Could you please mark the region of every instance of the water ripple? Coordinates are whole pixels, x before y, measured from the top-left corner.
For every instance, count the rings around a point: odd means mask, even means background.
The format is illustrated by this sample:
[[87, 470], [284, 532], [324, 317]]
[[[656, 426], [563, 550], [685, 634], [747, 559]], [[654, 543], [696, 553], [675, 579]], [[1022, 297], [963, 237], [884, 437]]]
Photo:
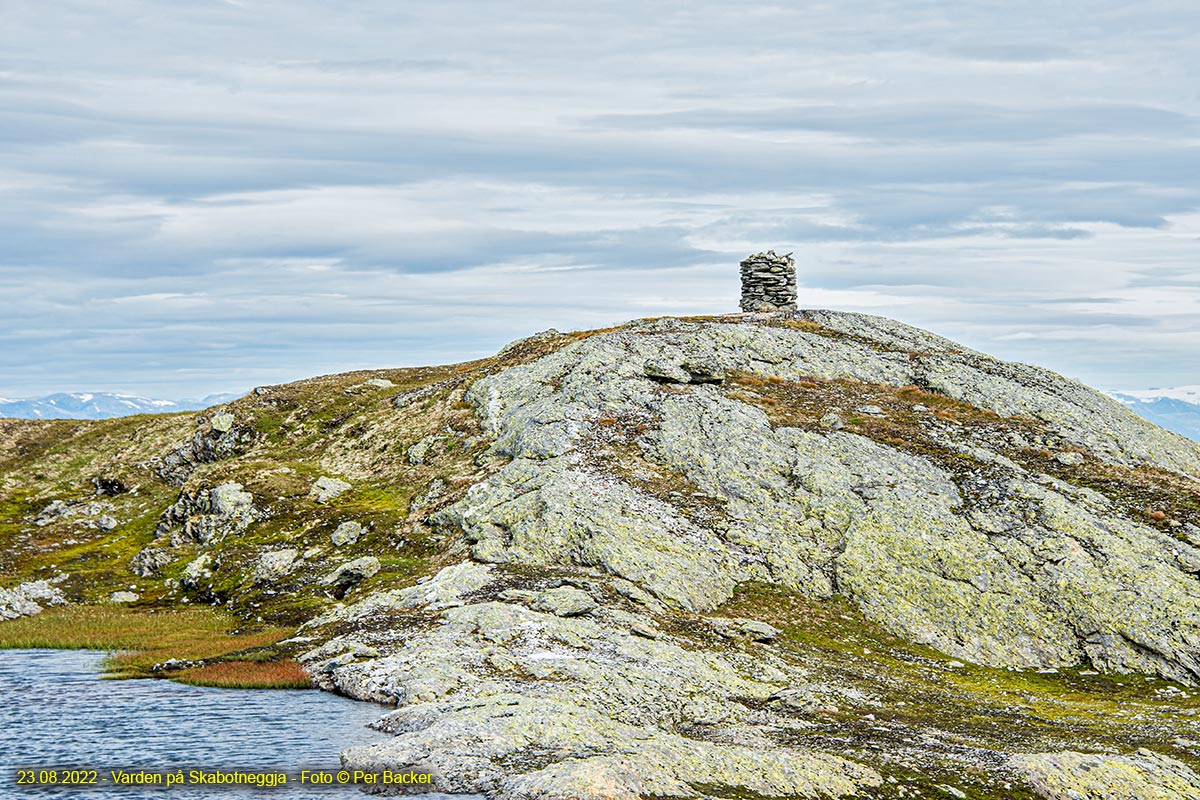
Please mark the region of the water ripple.
[[227, 690], [186, 686], [163, 680], [101, 680], [99, 674], [103, 654], [94, 651], [0, 650], [0, 796], [37, 799], [57, 797], [147, 800], [168, 796], [204, 800], [364, 797], [353, 787], [314, 789], [294, 784], [274, 788], [178, 786], [172, 788], [115, 786], [110, 783], [89, 787], [16, 787], [15, 769], [76, 767], [100, 770], [103, 777], [109, 769], [140, 770], [208, 769], [295, 772], [302, 768], [337, 771], [342, 747], [381, 740], [382, 735], [364, 727], [386, 709], [380, 706], [348, 700], [321, 692], [297, 690]]

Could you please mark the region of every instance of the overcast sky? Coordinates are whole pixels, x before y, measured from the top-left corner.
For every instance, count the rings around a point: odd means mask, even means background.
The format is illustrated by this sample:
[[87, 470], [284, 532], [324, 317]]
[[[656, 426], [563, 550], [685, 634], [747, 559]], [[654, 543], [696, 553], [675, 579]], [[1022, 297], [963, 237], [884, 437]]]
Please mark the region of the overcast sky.
[[1105, 389], [1200, 384], [1200, 4], [1189, 2], [723, 2], [472, 2], [4, 0], [0, 50], [0, 396], [19, 397], [63, 390], [122, 390], [175, 399], [351, 369], [440, 363], [491, 354], [507, 341], [547, 327], [581, 330], [644, 316], [737, 310], [737, 261], [756, 250], [796, 251], [802, 306], [868, 311], [923, 326], [1004, 358], [1037, 362]]

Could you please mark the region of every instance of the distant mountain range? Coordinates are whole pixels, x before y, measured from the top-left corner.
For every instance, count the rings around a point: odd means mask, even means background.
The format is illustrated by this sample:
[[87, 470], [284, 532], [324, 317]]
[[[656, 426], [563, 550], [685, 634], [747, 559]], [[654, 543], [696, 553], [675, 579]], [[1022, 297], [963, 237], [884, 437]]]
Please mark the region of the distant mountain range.
[[149, 413], [153, 414], [197, 410], [223, 403], [242, 395], [238, 393], [215, 394], [198, 400], [184, 400], [176, 401], [152, 399], [134, 395], [114, 393], [97, 392], [93, 393], [57, 393], [37, 398], [16, 400], [0, 398], [0, 417], [32, 419], [101, 419]]
[[1200, 385], [1137, 391], [1109, 392], [1110, 394], [1128, 406], [1139, 415], [1162, 427], [1194, 440], [1200, 441]]
[[[148, 413], [165, 413], [203, 409], [241, 397], [239, 393], [214, 394], [198, 400], [161, 400], [126, 394], [98, 392], [94, 393], [57, 393], [34, 399], [13, 400], [0, 398], [0, 417], [35, 419], [100, 419]], [[1200, 442], [1200, 385], [1170, 388], [1130, 391], [1113, 391], [1108, 393], [1129, 407], [1136, 413], [1162, 427]]]

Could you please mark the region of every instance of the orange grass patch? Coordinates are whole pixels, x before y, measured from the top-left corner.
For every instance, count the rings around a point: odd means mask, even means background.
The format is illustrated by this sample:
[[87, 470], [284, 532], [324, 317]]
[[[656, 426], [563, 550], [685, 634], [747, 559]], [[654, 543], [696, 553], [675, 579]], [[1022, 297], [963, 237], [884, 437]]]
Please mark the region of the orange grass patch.
[[310, 675], [292, 658], [278, 661], [227, 661], [184, 670], [171, 675], [172, 679], [185, 684], [226, 688], [259, 689], [306, 689], [311, 687]]
[[111, 677], [146, 677], [154, 665], [173, 659], [196, 661], [236, 655], [246, 651], [268, 647], [292, 634], [292, 629], [275, 627], [238, 630], [245, 623], [234, 617], [207, 609], [165, 610], [141, 610], [110, 606], [67, 606], [45, 610], [41, 614], [0, 623], [0, 648], [18, 648], [94, 649], [115, 651], [106, 664]]

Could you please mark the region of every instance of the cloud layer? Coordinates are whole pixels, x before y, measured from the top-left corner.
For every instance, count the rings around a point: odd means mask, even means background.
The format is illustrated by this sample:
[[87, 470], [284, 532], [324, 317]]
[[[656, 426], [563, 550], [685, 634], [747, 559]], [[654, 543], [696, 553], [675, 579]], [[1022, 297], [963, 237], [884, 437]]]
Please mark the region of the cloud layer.
[[877, 2], [862, 4], [607, 3], [587, 10], [550, 2], [411, 4], [230, 1], [177, 4], [82, 0], [45, 4], [13, 0], [0, 35], [0, 248], [0, 397], [84, 389], [192, 396], [333, 371], [471, 359], [541, 327], [581, 328], [663, 313], [703, 313], [736, 309], [738, 259], [769, 247], [797, 251], [803, 305], [870, 311], [922, 325], [1003, 357], [1035, 361], [1108, 389], [1194, 383], [1200, 371], [1200, 123], [1195, 42], [1200, 12], [1177, 4]]

